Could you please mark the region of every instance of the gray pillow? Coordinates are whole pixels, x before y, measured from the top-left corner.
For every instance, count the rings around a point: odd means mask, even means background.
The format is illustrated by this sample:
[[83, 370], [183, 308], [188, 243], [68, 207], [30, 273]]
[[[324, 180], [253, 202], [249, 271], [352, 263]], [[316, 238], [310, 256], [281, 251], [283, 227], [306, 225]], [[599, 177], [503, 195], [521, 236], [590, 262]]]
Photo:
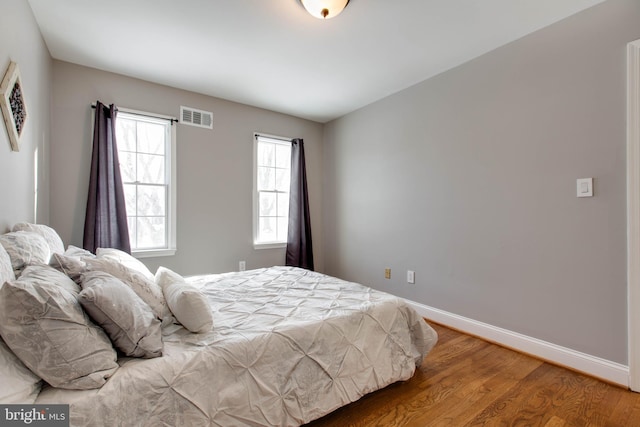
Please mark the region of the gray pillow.
[[163, 346], [161, 336], [161, 324], [149, 306], [129, 287], [120, 280], [107, 273], [97, 271], [85, 273], [82, 277], [82, 289], [78, 299], [85, 310], [94, 321], [104, 329], [117, 349], [127, 356], [135, 357], [150, 358], [158, 357], [162, 355]]
[[84, 259], [88, 271], [99, 271], [107, 273], [119, 279], [128, 286], [146, 303], [150, 306], [154, 313], [158, 318], [163, 319], [171, 314], [163, 295], [161, 288], [152, 280], [147, 279], [146, 276], [136, 270], [114, 260], [105, 258], [89, 259]]
[[55, 269], [65, 274], [77, 284], [81, 284], [81, 275], [88, 270], [85, 260], [86, 258], [65, 255], [55, 253], [52, 257], [49, 265]]
[[65, 274], [48, 265], [31, 265], [24, 269], [20, 277], [20, 281], [34, 283], [49, 283], [57, 285], [69, 291], [77, 296], [81, 290], [79, 285], [72, 280]]
[[5, 282], [0, 288], [0, 334], [11, 350], [29, 369], [54, 387], [69, 389], [92, 389], [101, 387], [118, 367], [116, 361], [117, 355], [104, 331], [91, 322], [72, 293], [57, 285], [45, 283], [33, 283], [18, 280]]

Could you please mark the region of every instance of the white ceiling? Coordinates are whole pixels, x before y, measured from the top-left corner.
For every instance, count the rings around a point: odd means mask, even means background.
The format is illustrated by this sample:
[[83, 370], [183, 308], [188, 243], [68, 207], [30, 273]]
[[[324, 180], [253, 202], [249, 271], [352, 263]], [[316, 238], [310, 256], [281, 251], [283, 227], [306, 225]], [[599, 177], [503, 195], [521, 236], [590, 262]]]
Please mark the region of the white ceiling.
[[345, 11], [334, 19], [324, 21], [311, 17], [297, 0], [28, 0], [53, 58], [264, 108], [320, 122], [329, 121], [428, 78], [602, 1], [592, 0], [351, 0]]

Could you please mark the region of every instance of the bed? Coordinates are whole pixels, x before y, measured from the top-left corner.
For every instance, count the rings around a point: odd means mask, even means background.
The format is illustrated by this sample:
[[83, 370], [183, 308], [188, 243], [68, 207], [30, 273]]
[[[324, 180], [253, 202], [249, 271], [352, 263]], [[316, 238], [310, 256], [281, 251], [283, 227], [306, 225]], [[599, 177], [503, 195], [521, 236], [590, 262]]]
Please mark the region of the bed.
[[276, 266], [243, 272], [184, 277], [184, 286], [197, 290], [205, 300], [213, 322], [204, 333], [192, 333], [174, 316], [165, 317], [160, 325], [162, 355], [158, 357], [127, 357], [118, 352], [117, 365], [99, 388], [79, 390], [42, 385], [33, 404], [69, 403], [71, 425], [228, 426], [296, 426], [312, 421], [389, 384], [409, 379], [437, 341], [436, 332], [401, 299], [365, 286], [319, 273], [292, 267]]

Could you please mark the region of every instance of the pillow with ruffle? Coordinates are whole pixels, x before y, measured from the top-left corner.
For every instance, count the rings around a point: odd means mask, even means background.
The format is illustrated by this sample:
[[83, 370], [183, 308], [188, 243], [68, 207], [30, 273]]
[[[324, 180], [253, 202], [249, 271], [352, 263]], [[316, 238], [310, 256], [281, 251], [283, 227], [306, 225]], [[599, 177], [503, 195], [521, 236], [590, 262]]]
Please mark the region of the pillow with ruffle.
[[67, 249], [64, 253], [65, 256], [85, 258], [96, 258], [96, 255], [89, 251], [83, 248], [77, 247], [73, 245], [68, 245]]
[[48, 243], [42, 236], [34, 232], [22, 231], [17, 231], [0, 235], [0, 243], [9, 255], [14, 272], [17, 278], [26, 266], [33, 264], [48, 264], [50, 260], [51, 254]]
[[52, 228], [43, 224], [34, 224], [23, 222], [14, 225], [12, 231], [25, 231], [37, 233], [45, 239], [50, 249], [50, 253], [62, 253], [65, 251], [63, 241], [57, 232]]
[[107, 259], [121, 264], [145, 276], [148, 280], [153, 281], [154, 279], [154, 275], [146, 266], [146, 265], [131, 255], [123, 251], [112, 248], [96, 248], [96, 255], [98, 259]]

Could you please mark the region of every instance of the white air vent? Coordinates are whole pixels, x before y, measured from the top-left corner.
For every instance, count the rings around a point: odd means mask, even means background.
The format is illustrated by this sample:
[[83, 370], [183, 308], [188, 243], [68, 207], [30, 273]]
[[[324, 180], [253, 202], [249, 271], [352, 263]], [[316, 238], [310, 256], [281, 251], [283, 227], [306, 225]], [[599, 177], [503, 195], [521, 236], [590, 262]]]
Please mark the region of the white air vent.
[[180, 123], [204, 128], [212, 129], [213, 125], [213, 117], [212, 112], [204, 111], [196, 109], [190, 107], [180, 106]]

